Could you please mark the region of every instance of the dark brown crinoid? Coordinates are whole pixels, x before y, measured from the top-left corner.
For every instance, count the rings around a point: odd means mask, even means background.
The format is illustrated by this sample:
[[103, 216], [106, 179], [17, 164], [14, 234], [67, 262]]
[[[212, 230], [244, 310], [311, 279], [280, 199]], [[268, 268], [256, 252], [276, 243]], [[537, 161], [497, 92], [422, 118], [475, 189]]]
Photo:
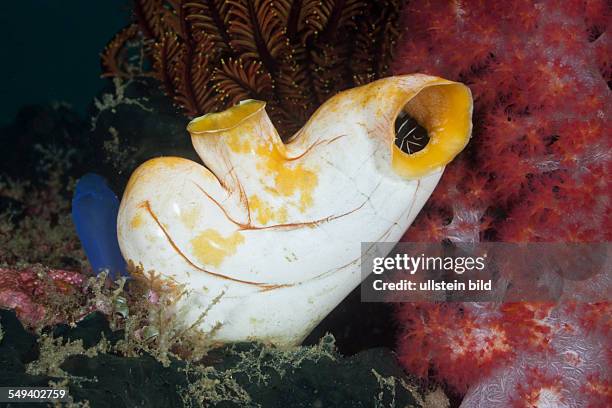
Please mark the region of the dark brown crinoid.
[[141, 36], [145, 51], [152, 64], [152, 73], [163, 85], [165, 92], [191, 116], [220, 110], [243, 99], [253, 98], [266, 101], [269, 114], [284, 137], [291, 135], [300, 128], [319, 105], [338, 91], [368, 82], [386, 75], [394, 46], [398, 36], [397, 23], [402, 1], [398, 0], [183, 0], [134, 0], [135, 23], [118, 33], [101, 55], [105, 76], [128, 76], [133, 74], [121, 57], [129, 41]]

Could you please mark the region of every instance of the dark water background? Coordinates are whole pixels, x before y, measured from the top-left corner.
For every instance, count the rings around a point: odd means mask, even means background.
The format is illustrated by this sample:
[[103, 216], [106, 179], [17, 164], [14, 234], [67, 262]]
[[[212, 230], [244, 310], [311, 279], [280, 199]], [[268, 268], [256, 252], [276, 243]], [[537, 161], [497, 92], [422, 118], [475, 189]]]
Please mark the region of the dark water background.
[[68, 103], [79, 113], [84, 114], [93, 97], [106, 83], [100, 77], [99, 53], [116, 32], [128, 23], [130, 16], [130, 0], [18, 0], [14, 1], [3, 1], [0, 12], [0, 40], [2, 55], [0, 62], [0, 126], [10, 123], [22, 105], [59, 101]]

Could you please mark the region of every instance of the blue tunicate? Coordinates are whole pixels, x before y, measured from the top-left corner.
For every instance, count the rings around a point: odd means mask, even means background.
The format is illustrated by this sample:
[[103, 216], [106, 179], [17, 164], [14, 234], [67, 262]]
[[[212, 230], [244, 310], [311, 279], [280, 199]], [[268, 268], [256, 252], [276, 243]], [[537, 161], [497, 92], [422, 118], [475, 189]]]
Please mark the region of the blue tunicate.
[[74, 224], [84, 250], [95, 274], [99, 274], [102, 270], [108, 270], [111, 277], [127, 276], [126, 263], [120, 251], [117, 235], [117, 218], [119, 207], [119, 201], [116, 195], [108, 186], [105, 179], [99, 175], [90, 173], [82, 177], [77, 183], [72, 202], [72, 216]]

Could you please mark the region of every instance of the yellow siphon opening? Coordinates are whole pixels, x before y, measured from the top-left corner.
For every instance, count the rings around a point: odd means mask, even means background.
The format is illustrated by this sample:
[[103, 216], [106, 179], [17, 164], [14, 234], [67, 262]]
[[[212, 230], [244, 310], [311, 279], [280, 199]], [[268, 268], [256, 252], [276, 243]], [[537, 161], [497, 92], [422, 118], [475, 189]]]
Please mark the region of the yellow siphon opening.
[[219, 132], [228, 130], [234, 128], [260, 111], [265, 108], [265, 102], [256, 100], [246, 100], [224, 111], [216, 113], [209, 113], [194, 119], [188, 124], [187, 129], [190, 134], [194, 135]]
[[472, 98], [469, 88], [464, 85], [456, 83], [433, 85], [422, 90], [407, 103], [403, 110], [427, 130], [429, 141], [423, 149], [417, 152], [410, 154], [404, 152], [394, 144], [392, 162], [393, 169], [401, 176], [410, 179], [416, 179], [429, 174], [452, 161], [464, 148], [468, 143], [471, 133]]

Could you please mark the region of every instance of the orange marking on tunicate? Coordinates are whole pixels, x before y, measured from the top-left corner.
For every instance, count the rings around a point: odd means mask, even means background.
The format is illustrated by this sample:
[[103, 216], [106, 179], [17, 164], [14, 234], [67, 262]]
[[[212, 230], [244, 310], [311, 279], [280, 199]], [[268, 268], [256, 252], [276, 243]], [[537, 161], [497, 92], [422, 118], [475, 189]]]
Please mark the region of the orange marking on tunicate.
[[190, 241], [193, 247], [194, 253], [200, 262], [219, 267], [227, 256], [235, 254], [238, 246], [244, 243], [244, 238], [238, 231], [228, 236], [223, 236], [217, 231], [213, 229], [206, 229], [199, 234]]
[[142, 217], [141, 213], [136, 213], [136, 214], [132, 219], [130, 223], [130, 226], [135, 229], [139, 228], [143, 223], [144, 221]]

